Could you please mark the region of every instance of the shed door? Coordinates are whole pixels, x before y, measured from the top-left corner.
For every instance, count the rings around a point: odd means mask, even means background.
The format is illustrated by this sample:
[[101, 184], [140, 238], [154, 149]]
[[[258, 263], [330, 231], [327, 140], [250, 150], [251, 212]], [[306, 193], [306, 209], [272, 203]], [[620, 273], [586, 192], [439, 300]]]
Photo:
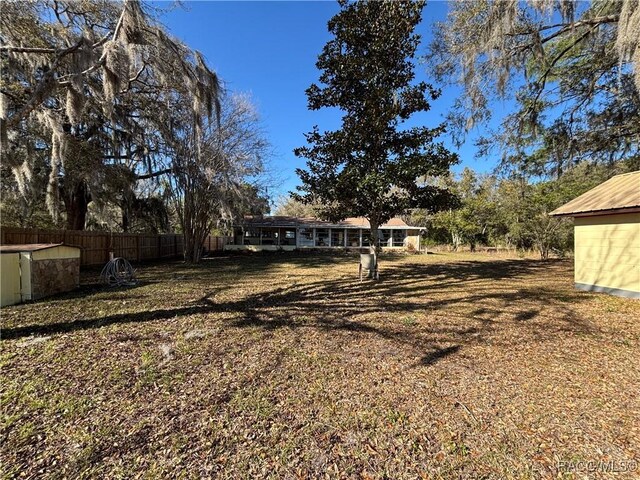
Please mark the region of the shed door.
[[0, 259], [1, 263], [0, 268], [1, 272], [0, 287], [0, 306], [12, 305], [21, 302], [20, 277], [20, 261], [18, 253], [5, 253], [0, 255]]

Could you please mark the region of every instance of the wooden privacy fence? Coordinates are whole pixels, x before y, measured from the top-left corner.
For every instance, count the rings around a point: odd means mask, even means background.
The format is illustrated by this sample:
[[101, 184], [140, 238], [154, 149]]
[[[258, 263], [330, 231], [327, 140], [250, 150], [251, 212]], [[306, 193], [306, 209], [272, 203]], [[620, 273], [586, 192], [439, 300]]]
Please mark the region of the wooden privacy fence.
[[205, 241], [203, 245], [205, 249], [205, 251], [209, 252], [216, 251], [222, 251], [227, 242], [231, 237], [213, 236], [209, 235]]
[[[7, 227], [1, 227], [0, 232], [0, 244], [57, 243], [64, 243], [68, 245], [76, 246], [81, 249], [81, 265], [98, 265], [107, 263], [111, 251], [115, 257], [122, 257], [132, 261], [137, 261], [178, 257], [183, 255], [184, 240], [182, 234], [136, 234], [83, 231], [59, 230], [47, 230]], [[208, 251], [223, 250], [227, 237], [220, 237], [208, 236], [203, 246]]]

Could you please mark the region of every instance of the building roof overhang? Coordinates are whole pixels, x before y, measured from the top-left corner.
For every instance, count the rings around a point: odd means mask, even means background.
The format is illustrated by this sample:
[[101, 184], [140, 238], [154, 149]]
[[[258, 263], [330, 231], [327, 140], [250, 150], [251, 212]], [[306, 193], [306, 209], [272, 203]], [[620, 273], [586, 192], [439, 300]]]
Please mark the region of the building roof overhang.
[[633, 213], [640, 209], [640, 170], [615, 176], [558, 208], [548, 215], [555, 216], [582, 216], [605, 215], [624, 213]]
[[[370, 228], [369, 222], [365, 219], [361, 217], [351, 217], [339, 222], [331, 222], [309, 217], [304, 218], [281, 216], [266, 216], [262, 217], [245, 217], [242, 223], [238, 225], [250, 228], [334, 228], [361, 229], [366, 229]], [[403, 229], [410, 230], [421, 229], [425, 227], [412, 226], [408, 225], [399, 218], [393, 218], [386, 223], [380, 226], [381, 229]]]
[[[0, 245], [0, 253], [9, 253], [30, 252], [42, 250], [56, 247], [65, 246], [70, 246], [63, 243], [36, 243], [34, 244], [20, 244]], [[72, 248], [78, 248], [77, 246]]]

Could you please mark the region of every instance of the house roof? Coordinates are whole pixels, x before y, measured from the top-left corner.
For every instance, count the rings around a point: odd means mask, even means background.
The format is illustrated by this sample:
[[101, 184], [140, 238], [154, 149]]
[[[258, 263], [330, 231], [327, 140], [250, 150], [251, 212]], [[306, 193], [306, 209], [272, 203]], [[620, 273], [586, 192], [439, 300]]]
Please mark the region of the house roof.
[[4, 245], [0, 245], [0, 253], [32, 252], [35, 251], [62, 246], [65, 244], [62, 243], [38, 243], [34, 244], [20, 244]]
[[595, 215], [620, 211], [620, 213], [633, 209], [640, 209], [640, 171], [636, 171], [615, 176], [571, 201], [551, 212], [550, 215], [557, 216], [580, 216], [590, 214]]
[[[368, 220], [362, 217], [351, 217], [339, 222], [330, 222], [310, 217], [272, 216], [264, 216], [260, 217], [244, 217], [244, 225], [252, 227], [304, 227], [337, 228], [371, 228]], [[383, 228], [412, 229], [418, 229], [422, 227], [411, 226], [407, 225], [402, 219], [395, 217], [379, 227]]]

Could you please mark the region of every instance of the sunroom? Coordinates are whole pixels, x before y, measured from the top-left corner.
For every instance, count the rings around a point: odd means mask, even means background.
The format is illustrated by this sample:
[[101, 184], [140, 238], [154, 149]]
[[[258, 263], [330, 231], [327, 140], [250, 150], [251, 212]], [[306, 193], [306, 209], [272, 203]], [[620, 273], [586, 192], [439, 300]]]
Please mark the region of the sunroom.
[[[245, 218], [241, 224], [235, 226], [232, 240], [225, 246], [226, 250], [250, 250], [254, 251], [265, 250], [322, 249], [358, 249], [370, 247], [371, 236], [368, 222], [361, 218], [350, 218], [338, 223], [332, 223], [310, 218], [278, 217]], [[419, 249], [420, 227], [409, 226], [400, 219], [393, 219], [380, 227], [378, 242], [383, 249]]]

